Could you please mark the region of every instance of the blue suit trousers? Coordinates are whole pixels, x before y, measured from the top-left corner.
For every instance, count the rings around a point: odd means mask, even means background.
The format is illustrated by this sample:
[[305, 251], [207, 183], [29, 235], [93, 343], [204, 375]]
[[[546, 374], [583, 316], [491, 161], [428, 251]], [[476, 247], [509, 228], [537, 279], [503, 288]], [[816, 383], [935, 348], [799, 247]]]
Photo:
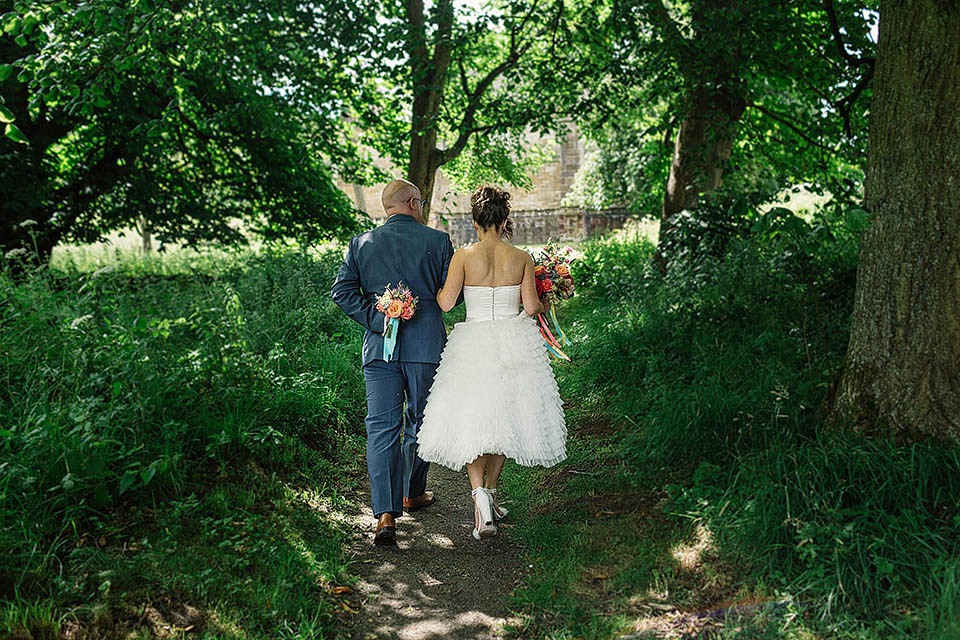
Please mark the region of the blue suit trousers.
[[429, 465], [417, 455], [417, 433], [422, 420], [427, 396], [437, 368], [436, 363], [404, 362], [375, 360], [363, 366], [366, 391], [367, 415], [365, 422], [367, 437], [367, 464], [370, 481], [372, 508], [376, 518], [387, 511], [396, 517], [402, 516], [402, 500], [405, 495], [412, 498], [422, 495], [426, 489], [426, 477]]

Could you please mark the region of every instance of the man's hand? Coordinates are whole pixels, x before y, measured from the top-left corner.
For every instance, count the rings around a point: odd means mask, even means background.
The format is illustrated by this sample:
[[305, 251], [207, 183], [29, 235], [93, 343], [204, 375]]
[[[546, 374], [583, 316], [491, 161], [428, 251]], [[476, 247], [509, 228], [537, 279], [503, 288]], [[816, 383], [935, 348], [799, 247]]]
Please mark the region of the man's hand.
[[543, 307], [542, 313], [547, 314], [550, 308], [550, 295], [544, 295], [543, 297], [539, 298], [540, 302]]

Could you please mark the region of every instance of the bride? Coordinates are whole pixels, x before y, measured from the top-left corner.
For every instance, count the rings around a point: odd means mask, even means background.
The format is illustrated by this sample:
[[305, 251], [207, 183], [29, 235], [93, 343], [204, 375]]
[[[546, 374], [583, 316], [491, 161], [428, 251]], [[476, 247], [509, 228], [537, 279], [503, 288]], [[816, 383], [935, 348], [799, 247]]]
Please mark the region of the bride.
[[497, 482], [507, 456], [524, 466], [550, 466], [565, 459], [566, 428], [558, 388], [534, 316], [547, 310], [550, 302], [537, 298], [532, 256], [504, 241], [513, 235], [508, 192], [485, 185], [471, 196], [472, 214], [479, 241], [454, 253], [445, 282], [435, 298], [442, 311], [450, 311], [463, 289], [467, 321], [457, 324], [449, 335], [427, 402], [418, 436], [420, 458], [457, 470], [466, 465], [475, 505], [475, 524], [471, 535], [478, 540], [497, 534], [494, 521], [508, 514], [496, 501]]

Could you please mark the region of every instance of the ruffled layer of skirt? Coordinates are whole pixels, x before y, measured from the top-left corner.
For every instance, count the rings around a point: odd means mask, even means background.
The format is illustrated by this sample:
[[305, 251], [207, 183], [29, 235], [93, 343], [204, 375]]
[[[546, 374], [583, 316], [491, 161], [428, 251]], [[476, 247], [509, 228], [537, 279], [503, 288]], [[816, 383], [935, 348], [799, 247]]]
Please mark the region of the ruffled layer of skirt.
[[449, 336], [426, 404], [423, 422], [418, 434], [420, 458], [457, 470], [484, 453], [502, 454], [525, 466], [551, 466], [565, 459], [566, 429], [560, 396], [547, 353], [534, 319], [524, 314], [493, 321], [471, 321], [457, 324]]

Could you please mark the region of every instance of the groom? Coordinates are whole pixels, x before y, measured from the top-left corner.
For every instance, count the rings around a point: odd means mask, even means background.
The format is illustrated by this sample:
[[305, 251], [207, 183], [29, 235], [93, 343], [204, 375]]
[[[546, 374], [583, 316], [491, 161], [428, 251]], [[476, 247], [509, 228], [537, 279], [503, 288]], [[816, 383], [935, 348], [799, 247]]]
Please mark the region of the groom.
[[[404, 180], [394, 180], [382, 191], [382, 203], [388, 217], [384, 225], [351, 238], [343, 263], [331, 289], [332, 299], [350, 317], [366, 329], [361, 352], [367, 402], [367, 460], [373, 512], [377, 520], [374, 543], [378, 545], [395, 544], [395, 520], [404, 510], [413, 511], [431, 505], [435, 500], [433, 493], [425, 490], [428, 464], [417, 456], [417, 431], [422, 421], [425, 402], [446, 338], [441, 312], [434, 297], [444, 283], [453, 251], [449, 235], [422, 224], [422, 197], [419, 188]], [[389, 362], [383, 360], [383, 337], [385, 315], [376, 309], [377, 298], [388, 286], [395, 287], [402, 281], [420, 300], [413, 318], [401, 322], [393, 356]]]

